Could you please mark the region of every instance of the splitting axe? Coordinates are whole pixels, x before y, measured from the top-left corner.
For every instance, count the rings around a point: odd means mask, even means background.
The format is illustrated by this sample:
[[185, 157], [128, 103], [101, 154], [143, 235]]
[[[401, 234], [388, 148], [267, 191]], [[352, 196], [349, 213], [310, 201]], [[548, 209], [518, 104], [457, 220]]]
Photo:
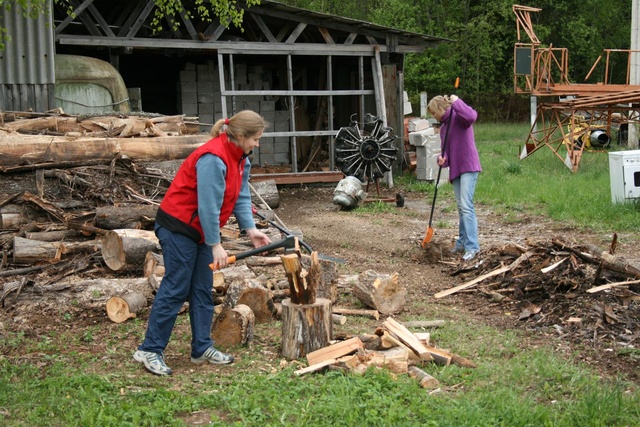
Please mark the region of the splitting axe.
[[[239, 260], [265, 252], [281, 248], [284, 248], [286, 254], [299, 251], [299, 244], [297, 236], [291, 235], [283, 239], [266, 245], [233, 255], [228, 257], [228, 264], [232, 264]], [[219, 268], [216, 262], [209, 264], [210, 268], [214, 271], [220, 269]]]

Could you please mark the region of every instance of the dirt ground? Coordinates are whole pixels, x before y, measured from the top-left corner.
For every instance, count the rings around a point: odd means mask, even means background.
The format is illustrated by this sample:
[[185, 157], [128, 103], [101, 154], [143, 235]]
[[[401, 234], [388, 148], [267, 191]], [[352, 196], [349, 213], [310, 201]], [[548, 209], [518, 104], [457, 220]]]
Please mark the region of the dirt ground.
[[[495, 301], [488, 291], [495, 288], [496, 280], [489, 280], [467, 290], [438, 299], [433, 295], [481, 276], [477, 269], [457, 274], [466, 265], [448, 252], [457, 234], [457, 212], [451, 201], [438, 201], [434, 215], [433, 226], [435, 233], [427, 252], [419, 247], [426, 230], [432, 195], [402, 193], [405, 200], [404, 207], [394, 207], [388, 212], [363, 214], [344, 210], [332, 203], [333, 188], [286, 188], [280, 192], [281, 204], [274, 212], [291, 228], [301, 230], [306, 241], [321, 254], [342, 258], [347, 262], [339, 268], [350, 273], [359, 273], [367, 269], [390, 274], [396, 271], [407, 290], [407, 304], [399, 315], [403, 318], [433, 320], [431, 313], [454, 313], [458, 311], [471, 315], [479, 323], [507, 329], [512, 328], [525, 331], [533, 342], [550, 344], [567, 356], [573, 354], [608, 377], [624, 373], [636, 380], [640, 378], [638, 351], [630, 354], [624, 351], [638, 347], [640, 304], [637, 300], [624, 308], [617, 297], [604, 293], [588, 294], [584, 291], [592, 285], [578, 281], [579, 288], [565, 292], [559, 288], [553, 294], [533, 293], [518, 297], [508, 289], [503, 292], [504, 300]], [[560, 237], [572, 242], [591, 244], [608, 249], [613, 235], [573, 228], [522, 212], [512, 212], [508, 219], [486, 206], [477, 206], [481, 247], [479, 258], [469, 265], [495, 258], [500, 249], [513, 244], [526, 246]], [[640, 266], [640, 244], [633, 235], [619, 235], [615, 254], [633, 266]], [[602, 315], [602, 307], [610, 307], [621, 316], [616, 323]], [[394, 189], [384, 189], [380, 196], [390, 198], [396, 195]], [[531, 316], [522, 315], [533, 305], [541, 311]], [[583, 321], [574, 325], [569, 318], [579, 318]]]
[[[559, 286], [552, 291], [518, 294], [510, 287], [502, 288], [498, 278], [482, 282], [463, 291], [438, 299], [433, 294], [472, 280], [488, 270], [482, 269], [499, 258], [503, 247], [528, 245], [561, 237], [571, 242], [592, 244], [605, 249], [609, 247], [612, 235], [573, 228], [522, 212], [499, 213], [486, 206], [477, 206], [482, 249], [476, 261], [465, 266], [448, 252], [457, 233], [457, 213], [451, 201], [438, 201], [434, 222], [435, 234], [427, 252], [419, 247], [425, 233], [431, 201], [423, 194], [403, 193], [405, 205], [373, 213], [343, 210], [331, 201], [334, 186], [292, 186], [279, 189], [280, 205], [273, 211], [290, 230], [300, 230], [305, 242], [320, 254], [345, 260], [338, 267], [338, 273], [355, 274], [368, 270], [391, 274], [396, 272], [407, 291], [406, 303], [398, 318], [417, 320], [452, 320], [456, 312], [471, 316], [475, 322], [503, 329], [516, 329], [526, 332], [530, 343], [550, 344], [564, 355], [578, 358], [606, 376], [625, 374], [634, 381], [640, 379], [638, 349], [640, 302], [623, 296], [640, 292], [640, 288], [631, 286], [624, 293], [611, 291], [588, 294], [584, 291], [592, 286], [590, 282], [580, 283], [580, 277], [593, 273], [592, 268], [579, 266], [568, 290]], [[35, 298], [43, 299], [27, 285], [19, 297], [9, 293], [0, 309], [0, 338], [7, 331], [24, 331], [29, 336], [40, 336], [58, 328], [75, 328], [79, 337], [89, 328], [99, 346], [99, 334], [111, 335], [118, 332], [118, 325], [112, 324], [102, 309], [84, 312], [76, 309], [73, 322], [66, 321], [59, 314], [60, 307], [53, 302], [50, 307], [32, 304]], [[617, 256], [634, 266], [640, 266], [640, 241], [632, 234], [618, 236]], [[278, 345], [258, 334], [257, 339], [275, 367], [280, 358]], [[138, 343], [136, 337], [127, 337], [122, 344], [125, 359], [130, 361], [130, 354]], [[181, 369], [175, 351], [169, 348], [168, 355], [174, 369]], [[394, 197], [398, 190], [382, 188], [382, 197]], [[102, 270], [93, 269], [90, 277], [100, 276]], [[0, 285], [16, 279], [0, 277]], [[371, 319], [369, 333], [379, 324]], [[145, 321], [149, 313], [142, 313], [141, 320]], [[513, 258], [503, 258], [507, 265]], [[68, 351], [75, 351], [71, 344]], [[464, 355], [473, 359], [476, 355]]]

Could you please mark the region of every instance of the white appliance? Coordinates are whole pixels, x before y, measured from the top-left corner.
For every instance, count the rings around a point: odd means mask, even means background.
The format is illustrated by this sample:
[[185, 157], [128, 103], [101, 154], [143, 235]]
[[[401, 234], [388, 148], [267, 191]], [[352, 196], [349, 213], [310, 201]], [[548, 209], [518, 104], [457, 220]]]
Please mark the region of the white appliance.
[[609, 169], [610, 175], [611, 197], [613, 203], [622, 203], [640, 198], [640, 150], [631, 150], [627, 151], [609, 152]]

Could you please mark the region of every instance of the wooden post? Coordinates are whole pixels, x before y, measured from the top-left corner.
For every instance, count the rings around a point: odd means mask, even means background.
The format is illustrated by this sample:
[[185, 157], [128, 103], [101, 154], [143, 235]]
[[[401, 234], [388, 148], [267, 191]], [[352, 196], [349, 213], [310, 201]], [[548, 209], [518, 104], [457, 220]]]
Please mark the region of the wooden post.
[[284, 299], [281, 305], [282, 309], [282, 353], [284, 357], [290, 360], [297, 359], [305, 356], [311, 352], [322, 348], [328, 345], [332, 338], [332, 328], [331, 301], [327, 299], [319, 298], [312, 304], [295, 304], [289, 299]]

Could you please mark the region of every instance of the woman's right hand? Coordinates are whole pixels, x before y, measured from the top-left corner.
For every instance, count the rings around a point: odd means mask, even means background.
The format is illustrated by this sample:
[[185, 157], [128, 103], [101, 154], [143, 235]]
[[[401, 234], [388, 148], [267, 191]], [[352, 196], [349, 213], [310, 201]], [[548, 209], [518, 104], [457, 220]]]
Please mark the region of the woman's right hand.
[[228, 263], [228, 255], [226, 251], [219, 242], [212, 247], [213, 258], [213, 262], [217, 267], [217, 269], [221, 269], [227, 267]]

